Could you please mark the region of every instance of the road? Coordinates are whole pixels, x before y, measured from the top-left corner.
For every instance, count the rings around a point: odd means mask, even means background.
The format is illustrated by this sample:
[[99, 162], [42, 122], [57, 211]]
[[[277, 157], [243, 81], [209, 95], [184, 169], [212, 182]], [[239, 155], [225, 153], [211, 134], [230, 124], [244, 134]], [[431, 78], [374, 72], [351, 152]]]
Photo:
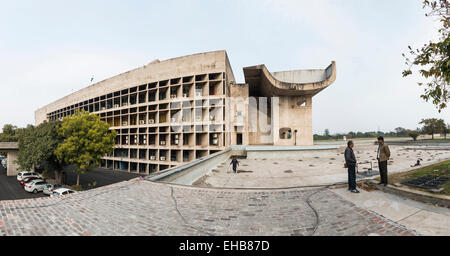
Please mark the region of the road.
[[11, 177], [6, 176], [6, 171], [2, 169], [1, 171], [0, 169], [0, 200], [9, 200], [22, 199], [35, 198], [45, 196], [43, 193], [34, 194], [32, 193], [26, 192], [17, 180], [16, 176], [9, 176]]
[[[103, 186], [108, 185], [115, 183], [132, 179], [143, 175], [138, 174], [119, 171], [115, 171], [107, 170], [100, 168], [94, 168], [93, 170], [81, 175], [80, 178], [80, 183], [83, 187], [83, 189], [89, 189]], [[25, 191], [19, 184], [15, 176], [6, 177], [6, 171], [2, 169], [0, 172], [0, 200], [9, 200], [26, 199], [47, 196], [42, 193], [33, 194]], [[76, 184], [76, 174], [71, 166], [65, 168], [67, 175], [66, 185], [72, 186]], [[89, 186], [87, 185], [92, 183], [96, 182], [95, 186]]]
[[[103, 186], [108, 185], [115, 183], [132, 179], [141, 176], [146, 176], [135, 173], [130, 173], [122, 171], [116, 171], [100, 168], [95, 168], [90, 171], [84, 174], [80, 175], [80, 183], [83, 187], [83, 189], [87, 189], [89, 184], [96, 182], [96, 186], [92, 186], [91, 188]], [[70, 166], [65, 168], [67, 175], [67, 179], [65, 183], [70, 186], [76, 184], [77, 176], [73, 166]]]

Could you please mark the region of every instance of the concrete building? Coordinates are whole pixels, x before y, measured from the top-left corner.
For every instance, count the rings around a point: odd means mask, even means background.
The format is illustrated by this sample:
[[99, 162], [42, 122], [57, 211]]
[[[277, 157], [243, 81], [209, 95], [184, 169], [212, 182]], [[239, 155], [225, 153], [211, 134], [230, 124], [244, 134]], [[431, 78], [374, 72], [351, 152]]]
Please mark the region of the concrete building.
[[226, 149], [231, 145], [313, 145], [312, 122], [312, 97], [335, 81], [336, 67], [334, 62], [324, 70], [301, 70], [277, 72], [270, 73], [264, 65], [244, 68], [245, 83], [236, 84], [226, 51], [216, 51], [186, 56], [162, 61], [156, 60], [144, 66], [118, 75], [94, 84], [69, 95], [39, 109], [35, 113], [36, 125], [49, 120], [57, 120], [81, 110], [97, 114], [117, 132], [116, 148], [113, 154], [104, 158], [103, 167], [134, 172], [147, 173], [164, 170]]

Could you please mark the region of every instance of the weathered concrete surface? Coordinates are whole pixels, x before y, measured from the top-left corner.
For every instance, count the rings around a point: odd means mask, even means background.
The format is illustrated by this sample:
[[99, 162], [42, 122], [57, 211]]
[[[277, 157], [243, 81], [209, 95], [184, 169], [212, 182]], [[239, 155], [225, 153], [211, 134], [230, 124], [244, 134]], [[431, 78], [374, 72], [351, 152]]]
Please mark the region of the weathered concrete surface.
[[[273, 159], [269, 158], [240, 159], [239, 174], [227, 173], [230, 161], [226, 161], [213, 170], [205, 180], [208, 185], [214, 187], [251, 187], [268, 188], [317, 185], [329, 184], [343, 182], [347, 182], [347, 171], [344, 167], [344, 160], [343, 156], [344, 146], [336, 150], [299, 152], [297, 157]], [[422, 166], [428, 164], [450, 159], [450, 150], [443, 148], [439, 150], [429, 150], [425, 147], [417, 146], [403, 146], [391, 145], [391, 161], [388, 166], [389, 173], [394, 173], [408, 171], [418, 158], [423, 158]], [[359, 163], [359, 171], [364, 171], [371, 166], [368, 163], [362, 164], [368, 161], [373, 163], [373, 168], [378, 169], [376, 158], [376, 154], [377, 146], [372, 144], [361, 145], [357, 144], [354, 150]]]
[[[137, 179], [87, 191], [65, 197], [45, 198], [0, 202], [0, 235], [158, 235], [335, 235], [413, 235], [416, 233], [400, 225], [357, 206], [328, 189], [249, 190], [203, 189], [154, 183]], [[317, 227], [314, 211], [307, 203], [308, 198], [320, 217]]]
[[439, 235], [450, 236], [450, 210], [445, 208], [435, 206], [414, 201], [393, 195], [377, 190], [369, 192], [360, 189], [360, 194], [349, 193], [345, 188], [332, 190], [337, 194], [363, 208], [367, 210], [375, 212], [385, 217], [403, 225], [410, 229], [412, 229], [423, 235]]

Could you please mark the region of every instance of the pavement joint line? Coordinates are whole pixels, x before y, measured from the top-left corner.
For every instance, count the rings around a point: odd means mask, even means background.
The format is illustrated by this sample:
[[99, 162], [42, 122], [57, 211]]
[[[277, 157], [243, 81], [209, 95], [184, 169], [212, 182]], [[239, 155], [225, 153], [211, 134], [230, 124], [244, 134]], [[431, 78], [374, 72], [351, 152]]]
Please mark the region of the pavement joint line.
[[189, 224], [183, 215], [180, 211], [178, 207], [177, 201], [174, 195], [174, 190], [172, 186], [170, 186], [171, 193], [171, 197], [174, 203], [174, 206], [178, 214], [186, 225], [187, 225], [193, 229], [201, 233], [202, 233], [206, 234], [210, 236], [214, 236], [214, 235], [210, 233], [197, 228]]
[[398, 222], [400, 222], [411, 217], [416, 214], [422, 211], [425, 211], [422, 209], [420, 209], [415, 212], [397, 221]]
[[315, 215], [316, 220], [315, 221], [314, 229], [310, 235], [311, 236], [313, 236], [318, 228], [320, 224], [320, 220], [318, 211], [312, 206], [310, 198], [314, 195], [325, 190], [326, 188], [322, 189], [320, 189], [317, 191], [313, 193], [306, 198], [306, 202], [308, 205], [313, 211]]

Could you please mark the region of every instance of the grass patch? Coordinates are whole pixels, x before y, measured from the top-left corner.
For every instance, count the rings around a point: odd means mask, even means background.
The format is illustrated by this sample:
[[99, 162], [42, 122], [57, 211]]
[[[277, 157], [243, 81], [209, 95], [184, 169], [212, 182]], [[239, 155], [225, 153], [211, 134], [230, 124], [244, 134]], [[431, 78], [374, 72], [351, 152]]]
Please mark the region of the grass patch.
[[[389, 175], [389, 183], [401, 183], [409, 180], [426, 176], [435, 176], [446, 177], [450, 178], [450, 161], [446, 161], [424, 167], [406, 172]], [[439, 193], [445, 195], [450, 195], [450, 180], [443, 185], [444, 190]], [[413, 188], [418, 190], [427, 191], [419, 188]]]

